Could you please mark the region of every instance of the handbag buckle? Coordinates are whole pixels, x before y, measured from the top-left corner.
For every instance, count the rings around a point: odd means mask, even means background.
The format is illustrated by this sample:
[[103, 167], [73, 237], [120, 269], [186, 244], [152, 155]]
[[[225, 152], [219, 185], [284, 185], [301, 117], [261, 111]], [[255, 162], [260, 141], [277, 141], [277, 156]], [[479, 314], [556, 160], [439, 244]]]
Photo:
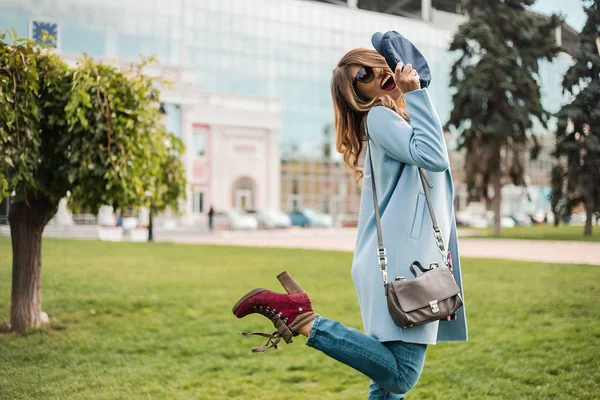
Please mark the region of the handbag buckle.
[[436, 300], [432, 300], [434, 301], [429, 302], [429, 305], [433, 314], [438, 314], [439, 312], [438, 301]]
[[382, 270], [384, 270], [387, 264], [387, 259], [386, 255], [387, 253], [385, 248], [379, 248], [378, 251], [378, 263], [380, 266]]

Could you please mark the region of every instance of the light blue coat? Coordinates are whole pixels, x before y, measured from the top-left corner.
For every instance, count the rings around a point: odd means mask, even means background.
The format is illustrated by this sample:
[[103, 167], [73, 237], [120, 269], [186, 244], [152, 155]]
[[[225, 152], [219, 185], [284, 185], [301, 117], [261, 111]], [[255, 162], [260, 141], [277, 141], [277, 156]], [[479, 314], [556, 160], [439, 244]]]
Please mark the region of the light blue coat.
[[[367, 126], [374, 165], [384, 244], [387, 250], [388, 264], [388, 279], [392, 280], [397, 276], [414, 279], [408, 267], [417, 259], [426, 267], [432, 262], [441, 262], [441, 255], [436, 245], [429, 213], [418, 173], [418, 167], [425, 169], [434, 186], [430, 191], [434, 209], [446, 246], [450, 250], [454, 276], [463, 296], [456, 227], [453, 207], [454, 189], [450, 171], [448, 154], [439, 118], [434, 109], [426, 89], [421, 89], [404, 94], [410, 120], [406, 121], [393, 111], [383, 106], [375, 107], [368, 112]], [[459, 310], [456, 320], [435, 322], [403, 329], [395, 325], [388, 312], [383, 283], [377, 259], [377, 238], [370, 176], [371, 172], [367, 151], [365, 162], [356, 247], [352, 268], [352, 277], [357, 291], [365, 332], [383, 342], [397, 340], [414, 343], [434, 344], [438, 341], [467, 341], [467, 326], [464, 306]]]

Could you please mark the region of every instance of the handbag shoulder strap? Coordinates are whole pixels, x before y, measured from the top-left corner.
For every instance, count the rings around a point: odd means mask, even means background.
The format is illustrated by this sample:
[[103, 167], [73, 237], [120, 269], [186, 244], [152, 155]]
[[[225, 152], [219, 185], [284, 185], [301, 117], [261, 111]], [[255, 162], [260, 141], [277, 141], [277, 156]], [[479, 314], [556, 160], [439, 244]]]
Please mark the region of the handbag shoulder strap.
[[[378, 260], [381, 270], [382, 277], [384, 284], [388, 284], [387, 269], [387, 263], [386, 250], [383, 243], [383, 238], [381, 224], [381, 220], [376, 191], [376, 187], [370, 142], [373, 142], [367, 134], [369, 141], [367, 145], [368, 154], [371, 172], [372, 191], [378, 242]], [[424, 191], [427, 204], [431, 218], [437, 246], [440, 251], [444, 265], [449, 266], [442, 234], [437, 222], [433, 208], [428, 187], [433, 189], [433, 184], [423, 169], [419, 167], [418, 170], [420, 178]]]
[[370, 172], [372, 186], [371, 186], [373, 198], [375, 217], [376, 227], [378, 242], [378, 262], [380, 266], [382, 277], [384, 284], [388, 284], [387, 273], [387, 261], [386, 252], [385, 248], [383, 244], [383, 240], [379, 209], [378, 204], [374, 174], [374, 169], [372, 159], [370, 142], [367, 143], [368, 155], [370, 164], [371, 174]]

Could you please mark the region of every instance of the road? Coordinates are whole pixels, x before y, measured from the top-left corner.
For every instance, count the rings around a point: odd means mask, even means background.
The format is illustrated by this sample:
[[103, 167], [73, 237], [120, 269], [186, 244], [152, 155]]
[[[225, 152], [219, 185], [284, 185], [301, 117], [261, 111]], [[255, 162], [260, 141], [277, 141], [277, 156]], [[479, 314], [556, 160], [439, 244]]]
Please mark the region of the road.
[[[219, 245], [234, 245], [260, 247], [276, 247], [350, 251], [354, 251], [356, 236], [356, 229], [309, 229], [293, 228], [288, 230], [239, 232], [219, 232], [209, 235], [161, 235], [158, 240], [182, 243], [208, 244]], [[544, 241], [505, 239], [464, 238], [459, 239], [460, 252], [462, 257], [473, 257], [546, 262], [551, 263], [567, 263], [600, 265], [600, 243], [564, 241]], [[459, 231], [459, 236], [466, 233]]]

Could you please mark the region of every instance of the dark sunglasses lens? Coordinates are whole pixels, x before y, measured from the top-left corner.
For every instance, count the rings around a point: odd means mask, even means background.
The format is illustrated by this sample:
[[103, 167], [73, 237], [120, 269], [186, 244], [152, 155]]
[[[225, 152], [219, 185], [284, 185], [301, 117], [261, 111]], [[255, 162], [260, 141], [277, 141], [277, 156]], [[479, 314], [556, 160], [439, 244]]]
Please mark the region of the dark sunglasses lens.
[[357, 72], [356, 76], [356, 80], [360, 82], [366, 83], [370, 82], [373, 78], [373, 70], [369, 67], [363, 67]]

